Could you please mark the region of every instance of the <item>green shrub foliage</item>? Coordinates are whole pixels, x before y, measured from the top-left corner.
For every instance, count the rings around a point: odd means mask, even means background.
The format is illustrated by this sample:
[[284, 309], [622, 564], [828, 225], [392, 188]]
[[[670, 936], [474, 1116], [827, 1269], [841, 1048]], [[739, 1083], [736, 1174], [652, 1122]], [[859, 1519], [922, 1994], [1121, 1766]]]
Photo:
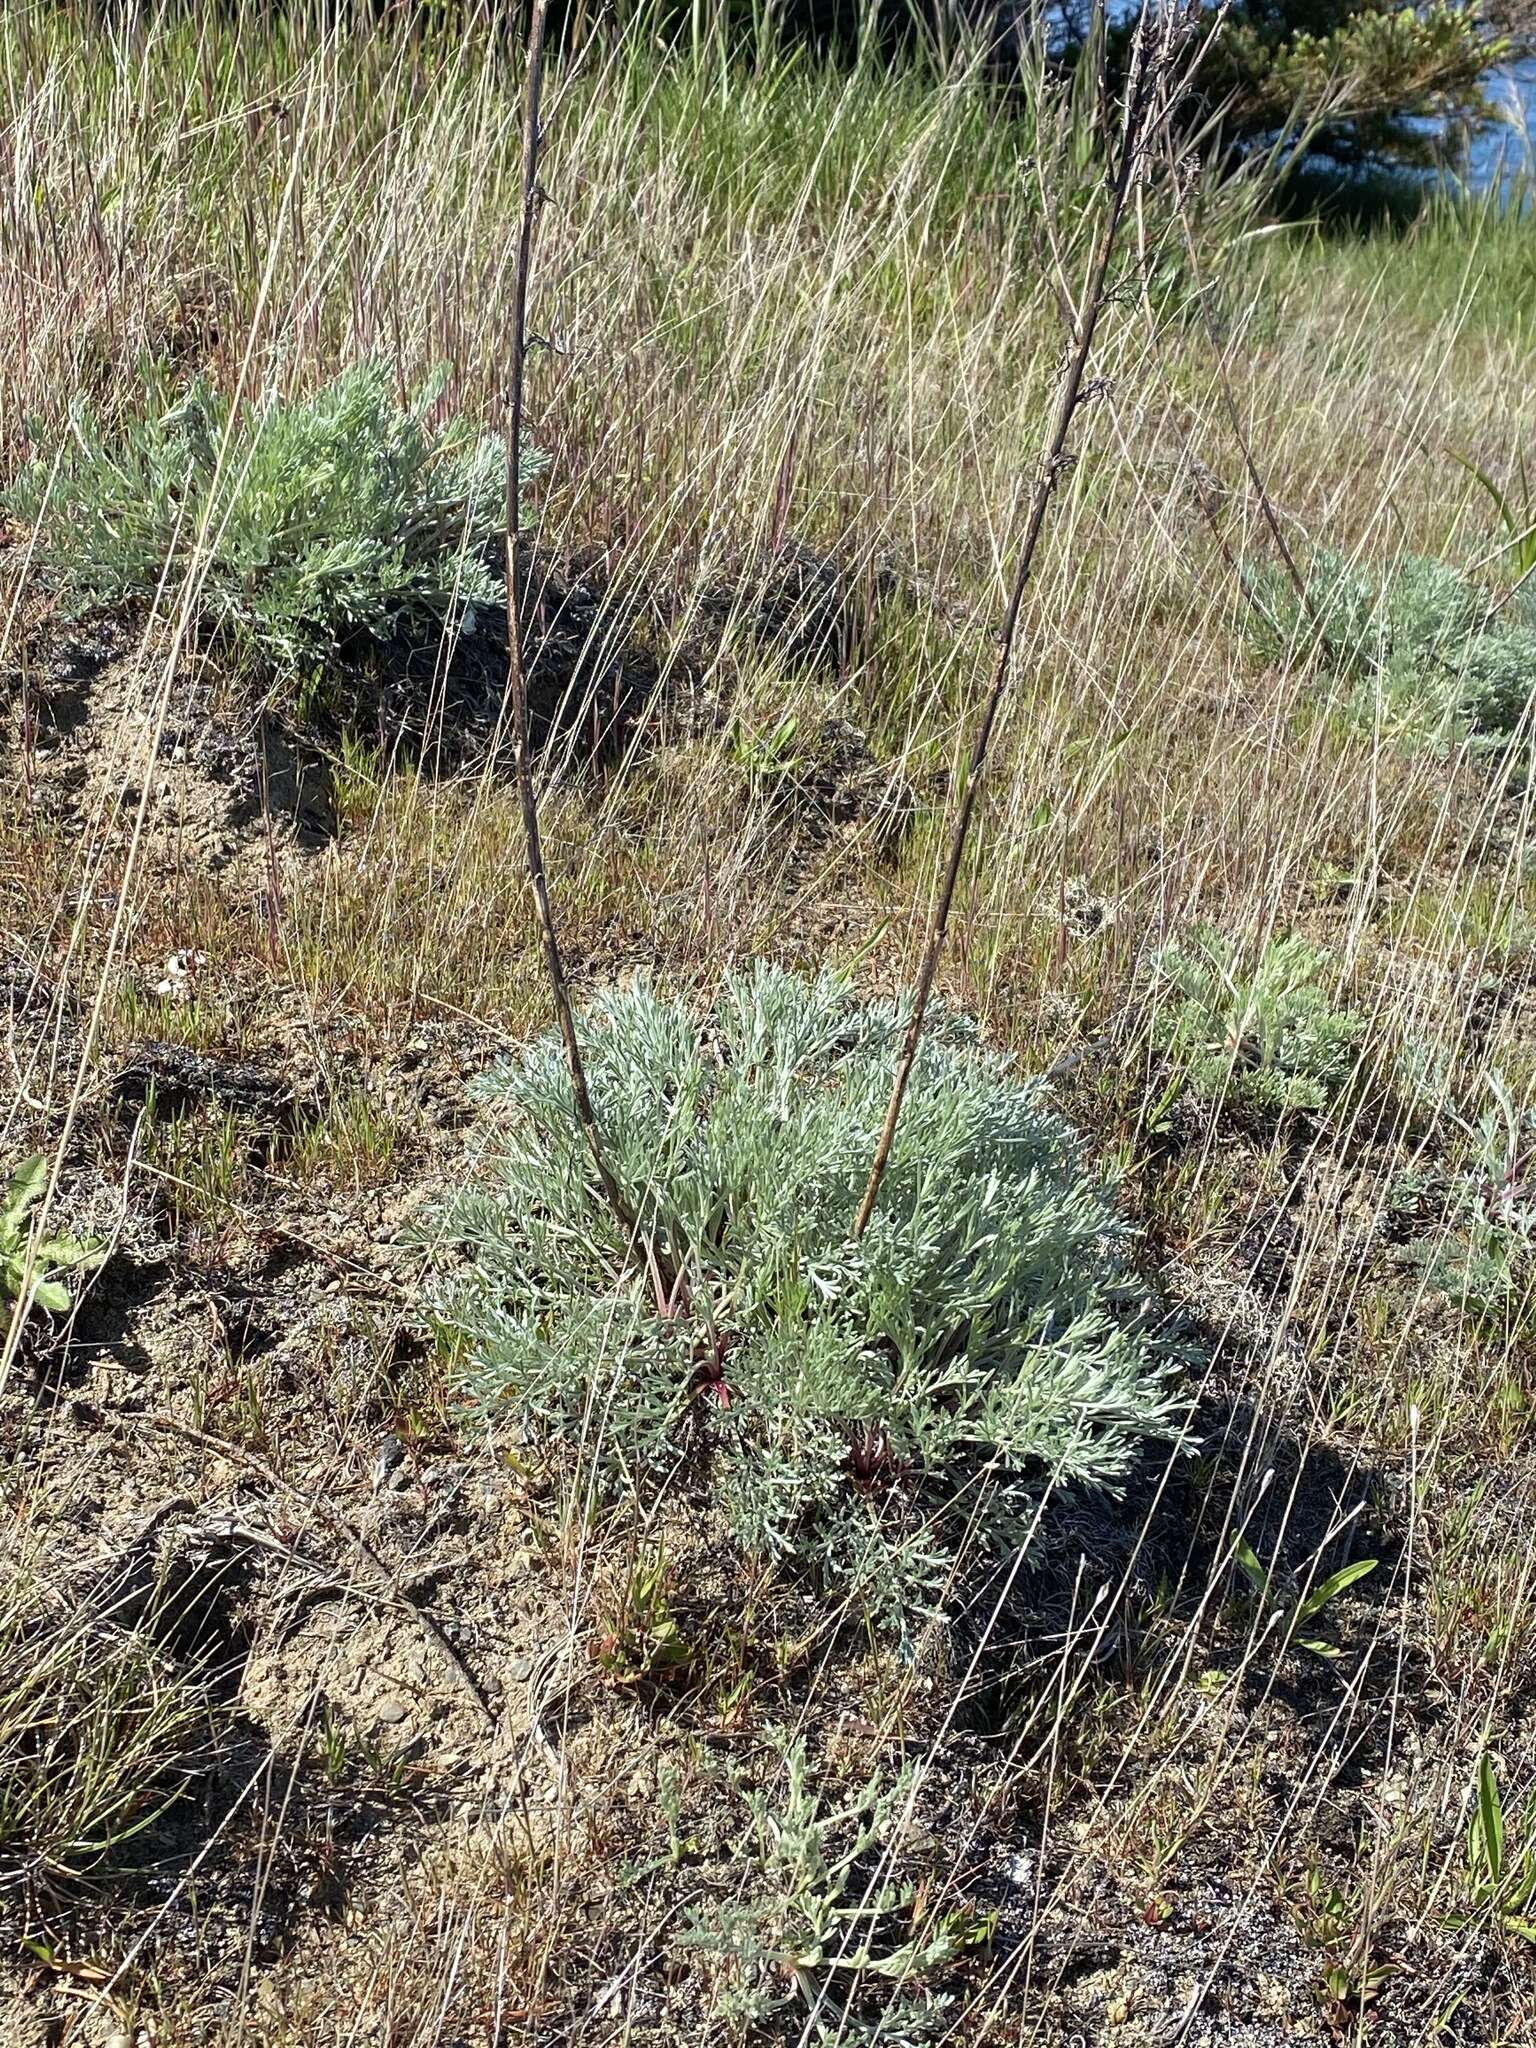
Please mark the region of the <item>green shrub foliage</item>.
[[1435, 744], [1466, 737], [1500, 740], [1514, 730], [1536, 685], [1536, 630], [1504, 612], [1493, 612], [1491, 597], [1449, 565], [1433, 558], [1407, 557], [1388, 570], [1349, 564], [1334, 552], [1320, 551], [1307, 567], [1304, 610], [1288, 578], [1272, 564], [1249, 571], [1249, 589], [1257, 600], [1252, 625], [1262, 652], [1271, 657], [1314, 648], [1322, 667], [1342, 685], [1342, 705], [1352, 721], [1393, 738]]
[[1357, 1071], [1366, 1024], [1357, 1014], [1333, 1007], [1321, 983], [1329, 965], [1328, 955], [1294, 934], [1269, 941], [1254, 964], [1246, 964], [1240, 948], [1211, 927], [1200, 927], [1185, 945], [1164, 946], [1153, 959], [1158, 1004], [1152, 1030], [1178, 1080], [1205, 1099], [1270, 1116], [1297, 1110], [1323, 1112], [1337, 1099]]
[[501, 582], [483, 557], [505, 517], [505, 443], [455, 420], [434, 428], [427, 419], [441, 392], [441, 377], [401, 407], [387, 366], [371, 361], [354, 366], [310, 396], [240, 407], [198, 379], [167, 410], [155, 405], [115, 433], [79, 408], [61, 451], [34, 460], [9, 495], [12, 512], [38, 529], [42, 563], [77, 608], [148, 601], [191, 580], [199, 624], [282, 678], [307, 681], [355, 647], [414, 629], [473, 628], [475, 607], [501, 603]]
[[1394, 1204], [1424, 1209], [1428, 1226], [1400, 1249], [1399, 1262], [1448, 1300], [1476, 1327], [1505, 1341], [1528, 1341], [1536, 1319], [1536, 1111], [1516, 1099], [1500, 1074], [1485, 1074], [1487, 1105], [1473, 1123], [1454, 1115], [1461, 1128], [1460, 1156], [1452, 1167], [1415, 1168], [1399, 1175], [1393, 1190]]
[[732, 977], [708, 1020], [644, 986], [605, 998], [584, 1020], [583, 1045], [610, 1164], [676, 1285], [631, 1259], [595, 1183], [557, 1040], [539, 1040], [483, 1084], [489, 1114], [468, 1188], [417, 1226], [417, 1241], [461, 1245], [469, 1256], [437, 1283], [436, 1315], [455, 1343], [467, 1386], [609, 1499], [651, 1497], [670, 1480], [708, 1481], [736, 1546], [786, 1565], [898, 1629], [939, 1605], [969, 1527], [995, 1552], [1026, 1542], [1046, 1488], [1061, 1482], [1113, 1487], [1146, 1439], [1176, 1431], [1167, 1374], [1175, 1350], [1127, 1261], [1127, 1234], [1105, 1190], [1086, 1172], [1073, 1130], [958, 1017], [942, 1016], [924, 1038], [878, 1212], [859, 1243], [848, 1232], [882, 1119], [906, 1011], [901, 1002], [860, 1003], [831, 975], [809, 982], [762, 965]]

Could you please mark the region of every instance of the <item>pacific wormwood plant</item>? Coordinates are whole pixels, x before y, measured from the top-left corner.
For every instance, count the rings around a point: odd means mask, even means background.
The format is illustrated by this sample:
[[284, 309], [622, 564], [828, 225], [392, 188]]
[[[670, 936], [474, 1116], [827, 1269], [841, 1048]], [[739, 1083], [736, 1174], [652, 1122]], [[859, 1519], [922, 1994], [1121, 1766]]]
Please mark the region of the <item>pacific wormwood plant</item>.
[[1160, 948], [1152, 962], [1156, 1003], [1151, 1036], [1170, 1067], [1173, 1086], [1209, 1101], [1260, 1115], [1277, 1116], [1296, 1111], [1325, 1112], [1343, 1093], [1359, 1071], [1366, 1024], [1362, 1016], [1334, 1005], [1325, 988], [1330, 956], [1294, 933], [1270, 939], [1250, 960], [1240, 946], [1210, 926], [1200, 926], [1186, 942]]
[[[347, 655], [406, 631], [472, 630], [477, 609], [502, 604], [501, 583], [490, 565], [503, 530], [506, 443], [457, 419], [432, 424], [445, 373], [400, 404], [388, 366], [365, 360], [307, 396], [236, 404], [198, 378], [173, 398], [147, 391], [143, 412], [111, 432], [85, 408], [77, 408], [60, 451], [34, 459], [10, 492], [8, 508], [37, 531], [39, 562], [75, 608], [150, 602], [190, 583], [198, 627], [279, 683], [314, 692], [325, 670]], [[531, 452], [521, 464], [525, 484], [541, 465]]]
[[649, 1504], [675, 1480], [707, 1485], [735, 1547], [755, 1559], [774, 1561], [898, 1634], [939, 1609], [970, 1536], [994, 1555], [1027, 1543], [1044, 1494], [1055, 1485], [1114, 1487], [1146, 1439], [1178, 1433], [1168, 1373], [1177, 1349], [1128, 1263], [1127, 1234], [1106, 1191], [1084, 1169], [1074, 1131], [957, 1016], [938, 1014], [922, 1037], [878, 1209], [861, 1237], [849, 1233], [909, 1016], [908, 1002], [858, 1002], [831, 973], [810, 981], [762, 965], [731, 977], [707, 1019], [643, 986], [606, 996], [581, 1022], [581, 1049], [608, 1165], [648, 1255], [637, 1259], [598, 1180], [559, 1040], [538, 1040], [482, 1083], [487, 1115], [467, 1187], [416, 1224], [415, 1240], [464, 1252], [437, 1280], [433, 1312], [467, 1390], [566, 1475], [575, 1497]]
[[1486, 746], [1505, 741], [1517, 729], [1536, 685], [1536, 638], [1522, 591], [1503, 608], [1465, 574], [1439, 559], [1408, 555], [1389, 566], [1370, 567], [1321, 549], [1311, 558], [1298, 592], [1273, 564], [1250, 568], [1244, 574], [1253, 605], [1249, 631], [1266, 659], [1308, 651], [1337, 691], [1337, 708], [1349, 723], [1409, 745], [1438, 746], [1465, 740]]
[[885, 1990], [875, 2029], [887, 2042], [940, 2041], [953, 2035], [953, 1999], [927, 1990], [924, 1979], [988, 1936], [989, 1922], [959, 1909], [925, 1912], [914, 1886], [895, 1877], [885, 1860], [900, 1835], [916, 1772], [910, 1765], [884, 1785], [874, 1777], [840, 1805], [819, 1789], [804, 1739], [784, 1732], [784, 1778], [770, 1789], [742, 1788], [751, 1831], [737, 1860], [746, 1880], [742, 1897], [689, 1911], [677, 1944], [716, 1957], [728, 1972], [719, 1995], [723, 2014], [745, 2026], [761, 2025], [799, 2000], [820, 2022], [811, 2038], [828, 2042], [849, 2038], [847, 2002], [873, 1988]]

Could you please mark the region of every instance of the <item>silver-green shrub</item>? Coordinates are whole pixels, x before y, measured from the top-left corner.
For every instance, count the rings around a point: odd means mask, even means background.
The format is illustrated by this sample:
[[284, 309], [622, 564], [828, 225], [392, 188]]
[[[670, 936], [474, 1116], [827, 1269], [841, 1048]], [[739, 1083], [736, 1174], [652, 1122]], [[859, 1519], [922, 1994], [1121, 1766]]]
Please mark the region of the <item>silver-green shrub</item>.
[[1255, 601], [1250, 627], [1262, 651], [1272, 656], [1309, 648], [1342, 688], [1341, 707], [1355, 723], [1408, 742], [1439, 744], [1465, 737], [1496, 739], [1514, 731], [1536, 686], [1536, 631], [1507, 613], [1494, 611], [1489, 595], [1451, 566], [1434, 558], [1407, 556], [1390, 568], [1371, 568], [1347, 562], [1336, 553], [1321, 549], [1311, 558], [1304, 580], [1306, 604], [1302, 606], [1288, 577], [1272, 564], [1247, 570], [1248, 589]]
[[388, 367], [367, 360], [308, 396], [241, 406], [197, 379], [166, 409], [155, 403], [115, 432], [78, 407], [60, 451], [36, 458], [9, 493], [10, 510], [37, 529], [40, 561], [76, 608], [147, 601], [192, 579], [199, 625], [283, 678], [310, 681], [346, 650], [411, 629], [471, 628], [476, 607], [501, 603], [501, 584], [482, 556], [503, 525], [506, 453], [503, 441], [456, 419], [434, 427], [428, 417], [442, 390], [440, 377], [401, 406]]
[[1334, 1006], [1324, 988], [1329, 956], [1295, 934], [1270, 940], [1254, 960], [1218, 931], [1204, 925], [1193, 932], [1186, 943], [1164, 946], [1153, 956], [1155, 1010], [1152, 1034], [1178, 1081], [1203, 1098], [1273, 1116], [1296, 1110], [1325, 1111], [1357, 1072], [1366, 1025], [1360, 1015]]
[[828, 1800], [819, 1788], [804, 1739], [783, 1731], [785, 1771], [782, 1786], [742, 1791], [749, 1827], [733, 1858], [743, 1894], [688, 1910], [677, 1945], [715, 1959], [720, 1972], [716, 1998], [721, 2017], [746, 2031], [764, 2027], [797, 2006], [805, 2014], [799, 2040], [830, 2044], [854, 2038], [876, 2038], [893, 2048], [954, 2038], [953, 1999], [932, 1989], [929, 1982], [986, 1931], [962, 1909], [924, 1914], [914, 1885], [894, 1873], [917, 1774], [910, 1766], [885, 1782], [873, 1777], [843, 1802]]
[[906, 1011], [902, 1002], [859, 1002], [830, 974], [810, 981], [761, 965], [732, 977], [707, 1018], [645, 986], [607, 996], [585, 1016], [581, 1039], [609, 1162], [659, 1259], [650, 1271], [630, 1253], [597, 1188], [557, 1040], [538, 1040], [484, 1082], [487, 1116], [466, 1188], [416, 1226], [415, 1239], [465, 1253], [435, 1284], [434, 1307], [468, 1387], [601, 1496], [648, 1499], [676, 1478], [708, 1488], [741, 1550], [783, 1564], [898, 1630], [939, 1605], [969, 1533], [995, 1553], [1026, 1543], [1051, 1485], [1114, 1486], [1148, 1438], [1177, 1433], [1167, 1374], [1176, 1349], [1130, 1265], [1128, 1233], [1068, 1124], [957, 1016], [940, 1016], [923, 1040], [880, 1204], [864, 1238], [849, 1231], [883, 1115]]

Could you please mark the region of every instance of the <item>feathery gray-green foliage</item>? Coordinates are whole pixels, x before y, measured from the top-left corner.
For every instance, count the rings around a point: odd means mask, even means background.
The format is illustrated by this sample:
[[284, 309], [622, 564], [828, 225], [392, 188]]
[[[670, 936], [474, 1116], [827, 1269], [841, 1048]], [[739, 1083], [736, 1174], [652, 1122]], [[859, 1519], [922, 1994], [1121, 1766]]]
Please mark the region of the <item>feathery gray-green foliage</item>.
[[1524, 1339], [1536, 1318], [1536, 1110], [1518, 1102], [1501, 1075], [1492, 1071], [1485, 1076], [1487, 1105], [1474, 1122], [1459, 1118], [1464, 1152], [1452, 1169], [1415, 1169], [1399, 1176], [1395, 1191], [1398, 1201], [1421, 1199], [1436, 1216], [1432, 1228], [1402, 1247], [1400, 1262], [1448, 1299], [1474, 1323]]
[[637, 1270], [596, 1187], [558, 1042], [535, 1042], [483, 1085], [489, 1113], [469, 1185], [416, 1228], [417, 1241], [465, 1247], [469, 1257], [437, 1283], [436, 1314], [457, 1345], [465, 1384], [547, 1448], [569, 1447], [571, 1468], [609, 1498], [650, 1497], [679, 1472], [706, 1476], [737, 1546], [783, 1563], [898, 1629], [939, 1604], [968, 1529], [996, 1553], [1027, 1542], [1044, 1491], [1055, 1483], [1113, 1486], [1147, 1438], [1177, 1432], [1166, 1374], [1175, 1351], [1127, 1260], [1128, 1232], [1082, 1160], [1075, 1132], [958, 1017], [942, 1016], [925, 1035], [878, 1212], [860, 1242], [848, 1232], [882, 1118], [906, 1010], [902, 1002], [859, 1002], [829, 973], [811, 982], [761, 965], [730, 977], [710, 1018], [642, 987], [608, 996], [584, 1018], [583, 1047], [608, 1159], [646, 1234], [681, 1277], [674, 1292]]
[[1536, 685], [1536, 631], [1507, 612], [1494, 612], [1490, 596], [1452, 566], [1434, 558], [1409, 556], [1382, 570], [1351, 564], [1334, 552], [1320, 549], [1307, 567], [1304, 611], [1288, 578], [1273, 564], [1248, 569], [1248, 586], [1256, 601], [1251, 628], [1262, 651], [1270, 657], [1316, 644], [1317, 658], [1343, 687], [1342, 708], [1353, 721], [1408, 743], [1439, 744], [1466, 737], [1499, 738], [1514, 730]]
[[1158, 999], [1152, 1033], [1176, 1074], [1197, 1096], [1273, 1116], [1298, 1109], [1322, 1112], [1337, 1098], [1356, 1072], [1366, 1027], [1362, 1017], [1334, 1006], [1321, 984], [1329, 966], [1328, 955], [1294, 934], [1270, 940], [1250, 966], [1237, 945], [1212, 927], [1199, 927], [1185, 944], [1163, 946], [1152, 960]]
[[927, 1989], [926, 1978], [954, 1961], [982, 1930], [962, 1912], [934, 1916], [921, 1925], [913, 1886], [891, 1873], [915, 1775], [909, 1767], [884, 1784], [873, 1778], [839, 1806], [818, 1792], [804, 1737], [787, 1742], [783, 1786], [743, 1793], [751, 1830], [737, 1863], [745, 1877], [743, 1896], [689, 1912], [678, 1945], [718, 1957], [729, 1969], [717, 1995], [723, 2017], [745, 2028], [756, 2028], [796, 2004], [808, 2013], [806, 2039], [829, 2043], [848, 2039], [849, 2001], [871, 2008], [879, 2039], [893, 2045], [941, 2040], [953, 2034], [952, 2001]]
[[[417, 628], [471, 630], [476, 609], [501, 603], [501, 583], [483, 556], [502, 528], [505, 496], [505, 443], [456, 419], [435, 427], [427, 419], [441, 392], [441, 376], [402, 407], [385, 364], [365, 360], [309, 396], [231, 407], [230, 399], [197, 379], [167, 407], [151, 399], [144, 414], [115, 433], [78, 407], [63, 448], [28, 465], [9, 496], [10, 510], [38, 529], [41, 562], [76, 608], [146, 601], [192, 578], [199, 624], [282, 679], [307, 683], [354, 646]], [[539, 467], [535, 456], [524, 463], [524, 483]]]

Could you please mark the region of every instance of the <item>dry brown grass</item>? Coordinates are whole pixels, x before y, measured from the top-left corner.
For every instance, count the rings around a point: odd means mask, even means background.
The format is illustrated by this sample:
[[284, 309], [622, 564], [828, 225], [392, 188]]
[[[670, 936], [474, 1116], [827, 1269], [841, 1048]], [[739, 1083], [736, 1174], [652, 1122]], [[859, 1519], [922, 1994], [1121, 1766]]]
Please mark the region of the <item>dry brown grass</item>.
[[[944, 988], [1062, 1086], [1148, 1228], [1148, 1257], [1203, 1329], [1200, 1461], [1150, 1479], [1118, 1518], [1067, 1503], [1003, 1649], [962, 1634], [937, 1666], [826, 1654], [792, 1598], [764, 1595], [760, 1641], [743, 1646], [721, 1587], [678, 1599], [701, 1654], [684, 1697], [612, 1680], [588, 1654], [630, 1555], [623, 1532], [580, 1531], [462, 1414], [410, 1337], [414, 1285], [385, 1249], [408, 1202], [461, 1167], [462, 1079], [547, 1014], [508, 779], [493, 761], [439, 775], [374, 727], [334, 767], [337, 833], [308, 853], [261, 824], [222, 867], [159, 826], [157, 745], [196, 665], [182, 592], [124, 633], [143, 699], [81, 800], [51, 779], [71, 740], [46, 720], [30, 753], [25, 704], [70, 693], [23, 534], [8, 549], [4, 642], [13, 797], [0, 816], [0, 943], [15, 963], [0, 1092], [0, 1162], [44, 1142], [60, 1164], [54, 1212], [112, 1235], [125, 1267], [170, 1277], [124, 1325], [162, 1333], [142, 1387], [112, 1333], [59, 1349], [13, 1326], [5, 1347], [5, 1499], [68, 1560], [114, 1538], [114, 1486], [140, 1517], [175, 1494], [240, 1513], [325, 1572], [341, 1570], [321, 1518], [246, 1497], [236, 1464], [111, 1452], [143, 1406], [199, 1416], [362, 1522], [390, 1495], [368, 1473], [381, 1433], [407, 1446], [402, 1501], [451, 1464], [469, 1536], [439, 1596], [497, 1670], [535, 1638], [506, 1737], [516, 1771], [434, 1780], [429, 1729], [410, 1798], [311, 1794], [314, 1734], [264, 1733], [205, 1850], [166, 1850], [162, 1887], [92, 1902], [44, 1928], [42, 1978], [0, 2013], [16, 2039], [77, 1983], [157, 2041], [421, 2043], [728, 2036], [730, 1977], [670, 1947], [684, 1914], [751, 1892], [732, 1770], [772, 1788], [789, 1724], [820, 1743], [830, 1787], [915, 1763], [909, 1828], [886, 1851], [928, 1915], [997, 1907], [998, 1927], [952, 1977], [951, 2039], [1052, 2040], [1072, 2026], [1139, 2043], [1195, 2012], [1188, 2038], [1517, 2041], [1533, 2019], [1527, 1943], [1468, 1905], [1465, 1799], [1481, 1753], [1496, 1754], [1512, 1835], [1529, 1840], [1533, 1339], [1527, 1314], [1482, 1321], [1392, 1261], [1402, 1173], [1456, 1169], [1447, 1099], [1476, 1116], [1494, 1071], [1531, 1100], [1527, 753], [1405, 751], [1328, 711], [1309, 660], [1261, 661], [1199, 499], [1216, 480], [1225, 545], [1244, 560], [1266, 545], [1184, 259], [1171, 287], [1133, 270], [1104, 327], [1093, 408], [1022, 620], [1020, 673], [958, 907]], [[1046, 227], [1071, 268], [1095, 215], [1052, 125], [1011, 129], [971, 80], [887, 82], [769, 56], [756, 76], [657, 54], [640, 35], [599, 42], [554, 77], [528, 408], [551, 469], [536, 498], [538, 554], [553, 587], [578, 560], [595, 590], [576, 690], [621, 646], [656, 678], [661, 709], [599, 763], [573, 738], [542, 755], [544, 829], [565, 947], [581, 987], [644, 966], [698, 990], [745, 957], [850, 963], [872, 987], [902, 982], [919, 956], [943, 826], [1061, 347]], [[429, 44], [363, 25], [135, 22], [114, 32], [39, 5], [0, 28], [0, 434], [7, 465], [61, 433], [73, 397], [126, 409], [145, 352], [247, 390], [305, 387], [364, 352], [398, 364], [403, 389], [442, 359], [452, 407], [500, 420], [518, 187], [517, 66], [480, 32]], [[1391, 244], [1264, 228], [1232, 192], [1201, 195], [1195, 245], [1243, 430], [1293, 546], [1485, 559], [1489, 511], [1455, 452], [1506, 476], [1526, 397], [1529, 288], [1515, 226], [1474, 210]], [[1148, 956], [1203, 917], [1250, 943], [1297, 928], [1331, 946], [1339, 991], [1369, 1019], [1372, 1057], [1432, 1053], [1436, 1076], [1415, 1117], [1379, 1127], [1368, 1103], [1318, 1132], [1243, 1131], [1208, 1107], [1161, 1131]], [[114, 1077], [148, 1039], [280, 1070], [303, 1113], [193, 1106], [175, 1126], [115, 1106]], [[1340, 1659], [1282, 1655], [1230, 1558], [1238, 1532], [1306, 1579], [1351, 1548], [1381, 1563], [1319, 1621]], [[847, 629], [830, 659], [758, 633], [763, 568], [794, 544], [833, 575]], [[850, 799], [834, 721], [861, 735], [874, 785], [903, 789], [904, 823]], [[192, 1002], [152, 993], [178, 948], [205, 953]], [[427, 1508], [389, 1554], [405, 1573], [443, 1547]], [[224, 1908], [239, 1897], [191, 1971], [168, 1936]], [[315, 1681], [364, 1693], [340, 1625]], [[1182, 250], [1148, 196], [1142, 248]]]

